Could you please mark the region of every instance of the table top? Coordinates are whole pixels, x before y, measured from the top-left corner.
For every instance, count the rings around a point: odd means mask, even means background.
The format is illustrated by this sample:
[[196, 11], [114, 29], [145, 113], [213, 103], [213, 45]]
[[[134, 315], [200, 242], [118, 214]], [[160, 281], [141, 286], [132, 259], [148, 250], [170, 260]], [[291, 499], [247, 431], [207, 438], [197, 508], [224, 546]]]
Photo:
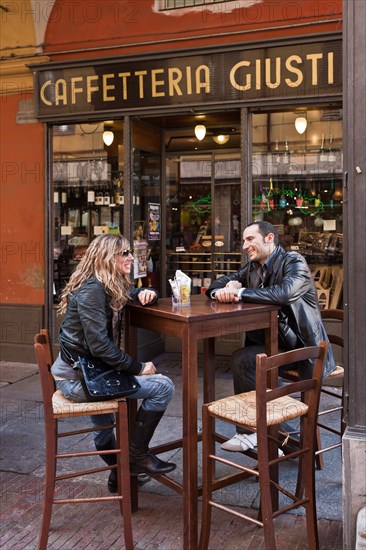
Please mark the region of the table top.
[[165, 298], [161, 298], [155, 303], [151, 305], [143, 306], [137, 301], [131, 302], [127, 305], [131, 312], [144, 310], [145, 316], [151, 316], [179, 320], [180, 322], [203, 321], [228, 316], [233, 317], [243, 317], [243, 313], [246, 312], [248, 316], [259, 313], [269, 312], [279, 310], [278, 306], [266, 304], [259, 304], [239, 302], [231, 303], [222, 303], [209, 299], [205, 296], [201, 295], [191, 296], [191, 302], [189, 306], [172, 305], [171, 297]]

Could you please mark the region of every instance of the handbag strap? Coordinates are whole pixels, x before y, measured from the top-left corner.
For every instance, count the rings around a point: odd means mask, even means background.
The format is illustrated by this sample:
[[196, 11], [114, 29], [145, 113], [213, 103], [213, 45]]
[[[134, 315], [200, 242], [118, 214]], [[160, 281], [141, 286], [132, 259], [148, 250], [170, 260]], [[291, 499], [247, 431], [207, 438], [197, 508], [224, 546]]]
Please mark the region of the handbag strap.
[[75, 362], [76, 364], [77, 359], [74, 358], [70, 352], [66, 347], [62, 341], [60, 341], [60, 350], [61, 358], [67, 363], [68, 363], [74, 367]]

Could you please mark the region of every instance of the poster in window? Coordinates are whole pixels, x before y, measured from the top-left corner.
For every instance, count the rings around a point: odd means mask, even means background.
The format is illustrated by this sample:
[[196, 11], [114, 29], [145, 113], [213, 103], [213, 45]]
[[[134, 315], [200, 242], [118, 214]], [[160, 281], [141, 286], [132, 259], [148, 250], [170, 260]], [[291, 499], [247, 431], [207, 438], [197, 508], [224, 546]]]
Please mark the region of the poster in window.
[[142, 278], [147, 276], [147, 241], [134, 241], [134, 279]]
[[161, 208], [159, 203], [148, 203], [148, 240], [153, 241], [160, 240], [161, 224]]

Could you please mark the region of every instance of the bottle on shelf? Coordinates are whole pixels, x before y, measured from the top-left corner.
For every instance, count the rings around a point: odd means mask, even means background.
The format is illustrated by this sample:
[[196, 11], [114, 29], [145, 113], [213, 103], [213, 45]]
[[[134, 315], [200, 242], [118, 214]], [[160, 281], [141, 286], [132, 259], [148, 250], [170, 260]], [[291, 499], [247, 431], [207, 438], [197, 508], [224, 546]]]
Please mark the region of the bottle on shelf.
[[138, 191], [134, 189], [133, 198], [133, 205], [138, 206], [140, 205], [140, 197]]
[[104, 201], [104, 198], [103, 193], [101, 189], [98, 189], [96, 193], [95, 200], [95, 205], [98, 206], [102, 206]]
[[111, 202], [111, 198], [109, 190], [107, 190], [109, 189], [105, 190], [103, 198], [103, 205], [105, 206], [109, 206]]
[[89, 208], [94, 206], [96, 202], [95, 193], [94, 189], [88, 189], [87, 192], [87, 200]]

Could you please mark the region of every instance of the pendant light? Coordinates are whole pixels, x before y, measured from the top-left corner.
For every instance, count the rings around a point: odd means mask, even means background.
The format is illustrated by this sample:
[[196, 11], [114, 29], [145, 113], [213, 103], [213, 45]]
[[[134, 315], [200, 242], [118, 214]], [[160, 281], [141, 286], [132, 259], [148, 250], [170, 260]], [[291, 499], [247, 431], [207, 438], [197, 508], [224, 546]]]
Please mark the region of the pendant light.
[[229, 135], [220, 133], [221, 134], [215, 134], [213, 137], [213, 139], [217, 144], [222, 145], [226, 144], [229, 140], [230, 136]]
[[109, 146], [113, 143], [114, 139], [114, 134], [110, 126], [104, 125], [103, 140], [104, 144], [107, 146]]
[[206, 134], [206, 129], [205, 125], [201, 124], [199, 124], [195, 126], [194, 131], [196, 138], [200, 141], [202, 141], [204, 138]]
[[305, 116], [298, 116], [295, 120], [295, 126], [296, 130], [299, 134], [303, 134], [305, 131], [307, 127], [307, 120]]

